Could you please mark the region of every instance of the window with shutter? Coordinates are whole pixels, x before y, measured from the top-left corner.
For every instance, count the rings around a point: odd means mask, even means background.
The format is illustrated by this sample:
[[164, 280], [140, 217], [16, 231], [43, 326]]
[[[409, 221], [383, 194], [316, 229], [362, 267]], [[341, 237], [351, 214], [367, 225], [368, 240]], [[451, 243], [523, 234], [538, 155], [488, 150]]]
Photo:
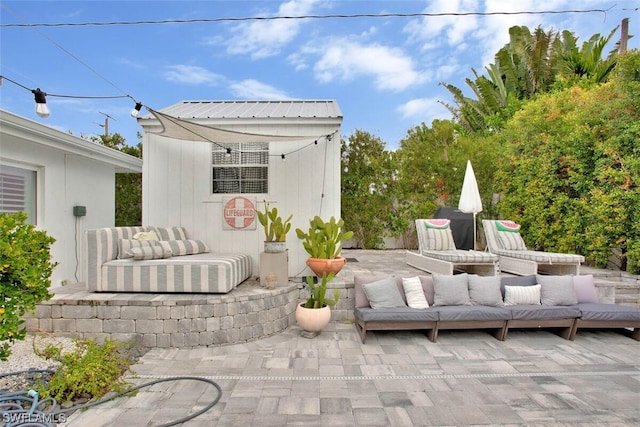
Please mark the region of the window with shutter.
[[27, 213], [29, 224], [36, 224], [36, 171], [0, 164], [0, 212], [13, 213], [23, 211]]

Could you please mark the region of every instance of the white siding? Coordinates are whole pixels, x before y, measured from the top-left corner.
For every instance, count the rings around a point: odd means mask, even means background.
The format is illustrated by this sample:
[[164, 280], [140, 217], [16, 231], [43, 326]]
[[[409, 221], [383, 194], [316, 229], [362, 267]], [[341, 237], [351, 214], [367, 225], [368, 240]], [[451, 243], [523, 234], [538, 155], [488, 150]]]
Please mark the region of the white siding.
[[[59, 286], [63, 280], [72, 283], [83, 280], [84, 233], [88, 229], [113, 226], [115, 214], [115, 171], [140, 171], [142, 166], [141, 160], [90, 142], [2, 110], [0, 110], [0, 163], [37, 171], [37, 227], [45, 231], [56, 240], [51, 249], [53, 261], [59, 263], [51, 278], [53, 286]], [[86, 206], [86, 216], [77, 218], [73, 216], [73, 206]]]
[[[255, 276], [259, 274], [259, 255], [263, 248], [264, 235], [259, 223], [255, 230], [223, 230], [222, 200], [226, 195], [211, 195], [211, 144], [171, 139], [151, 134], [145, 130], [143, 141], [144, 148], [143, 185], [143, 225], [170, 226], [179, 225], [185, 227], [191, 238], [204, 240], [214, 252], [241, 252], [252, 255]], [[269, 195], [256, 195], [258, 211], [264, 208], [263, 197], [285, 217], [293, 213], [292, 230], [287, 237], [287, 245], [289, 252], [289, 276], [297, 276], [310, 273], [305, 264], [307, 255], [295, 234], [295, 228], [307, 229], [309, 219], [316, 215], [326, 218], [340, 215], [340, 139], [338, 131], [329, 142], [322, 136], [314, 146], [313, 139], [294, 142], [274, 142], [269, 144], [271, 153], [269, 171]], [[210, 124], [228, 129], [242, 132], [287, 135], [299, 134], [313, 136], [326, 135], [340, 128], [341, 119], [297, 120], [293, 119], [219, 120]], [[285, 157], [284, 163], [279, 155], [292, 152], [303, 147], [307, 147]], [[255, 195], [245, 195], [251, 199]], [[322, 197], [324, 181], [324, 200]]]
[[[38, 176], [37, 188], [38, 198], [38, 209], [37, 227], [44, 230], [57, 241], [51, 247], [52, 259], [59, 263], [52, 276], [52, 285], [58, 286], [63, 279], [71, 283], [82, 281], [83, 241], [84, 232], [88, 229], [114, 225], [115, 199], [115, 171], [114, 166], [44, 147], [34, 143], [9, 136], [3, 136], [0, 154], [0, 161], [6, 164], [37, 170]], [[77, 205], [87, 206], [87, 216], [76, 219], [73, 215], [73, 207]]]

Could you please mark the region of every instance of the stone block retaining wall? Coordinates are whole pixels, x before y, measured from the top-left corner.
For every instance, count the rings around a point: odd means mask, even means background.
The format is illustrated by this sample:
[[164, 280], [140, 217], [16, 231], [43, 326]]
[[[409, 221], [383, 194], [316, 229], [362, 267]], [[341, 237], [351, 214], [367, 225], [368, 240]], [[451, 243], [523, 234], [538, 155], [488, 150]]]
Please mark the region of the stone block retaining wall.
[[[56, 289], [54, 298], [39, 305], [34, 315], [25, 316], [27, 330], [55, 333], [59, 335], [91, 339], [102, 342], [107, 338], [120, 340], [139, 339], [145, 347], [176, 348], [204, 347], [245, 342], [266, 337], [281, 331], [295, 324], [295, 310], [298, 304], [306, 300], [308, 293], [302, 283], [290, 282], [285, 286], [270, 290], [261, 287], [257, 281], [247, 281], [228, 294], [136, 294], [92, 293], [87, 291], [82, 284]], [[635, 276], [609, 273], [605, 276], [595, 276], [596, 286], [601, 302], [627, 305], [640, 307], [640, 280]], [[355, 299], [353, 281], [336, 278], [329, 285], [329, 293], [338, 288], [341, 297], [337, 305], [332, 308], [332, 321], [343, 322], [353, 322]]]

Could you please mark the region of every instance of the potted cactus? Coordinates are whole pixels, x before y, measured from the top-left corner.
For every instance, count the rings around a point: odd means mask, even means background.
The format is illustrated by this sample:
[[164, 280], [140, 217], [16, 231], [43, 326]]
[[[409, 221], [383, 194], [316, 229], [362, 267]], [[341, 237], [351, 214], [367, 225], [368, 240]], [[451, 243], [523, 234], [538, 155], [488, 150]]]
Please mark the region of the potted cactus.
[[340, 296], [338, 289], [334, 290], [333, 299], [326, 296], [328, 283], [335, 277], [335, 273], [324, 274], [318, 279], [319, 283], [314, 283], [313, 277], [307, 276], [306, 283], [309, 290], [309, 296], [305, 302], [300, 303], [296, 309], [295, 314], [296, 320], [302, 329], [308, 333], [303, 336], [308, 337], [313, 337], [320, 333], [328, 323], [331, 317], [330, 307], [335, 305], [338, 301]]
[[280, 216], [278, 214], [278, 209], [275, 207], [269, 209], [269, 204], [265, 200], [265, 208], [264, 212], [257, 211], [258, 219], [264, 230], [265, 236], [264, 247], [264, 251], [270, 253], [278, 253], [286, 251], [286, 236], [291, 228], [291, 220], [293, 215], [291, 215], [285, 220]]
[[337, 220], [333, 215], [328, 221], [322, 220], [318, 215], [309, 221], [311, 222], [307, 233], [300, 229], [296, 229], [296, 233], [298, 238], [303, 241], [303, 247], [310, 256], [306, 262], [309, 267], [318, 277], [322, 277], [324, 273], [338, 273], [346, 263], [346, 259], [340, 256], [342, 249], [342, 241], [350, 239], [353, 235], [353, 231], [343, 231], [344, 223], [342, 219]]

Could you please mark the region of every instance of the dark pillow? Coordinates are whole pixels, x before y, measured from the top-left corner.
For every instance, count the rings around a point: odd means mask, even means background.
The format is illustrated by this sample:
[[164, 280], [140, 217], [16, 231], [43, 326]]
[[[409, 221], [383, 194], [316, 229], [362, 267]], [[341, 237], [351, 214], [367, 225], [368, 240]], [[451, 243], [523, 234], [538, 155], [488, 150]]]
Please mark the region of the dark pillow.
[[536, 277], [536, 275], [529, 275], [525, 276], [501, 277], [501, 292], [504, 300], [505, 292], [505, 286], [533, 286], [538, 284]]

